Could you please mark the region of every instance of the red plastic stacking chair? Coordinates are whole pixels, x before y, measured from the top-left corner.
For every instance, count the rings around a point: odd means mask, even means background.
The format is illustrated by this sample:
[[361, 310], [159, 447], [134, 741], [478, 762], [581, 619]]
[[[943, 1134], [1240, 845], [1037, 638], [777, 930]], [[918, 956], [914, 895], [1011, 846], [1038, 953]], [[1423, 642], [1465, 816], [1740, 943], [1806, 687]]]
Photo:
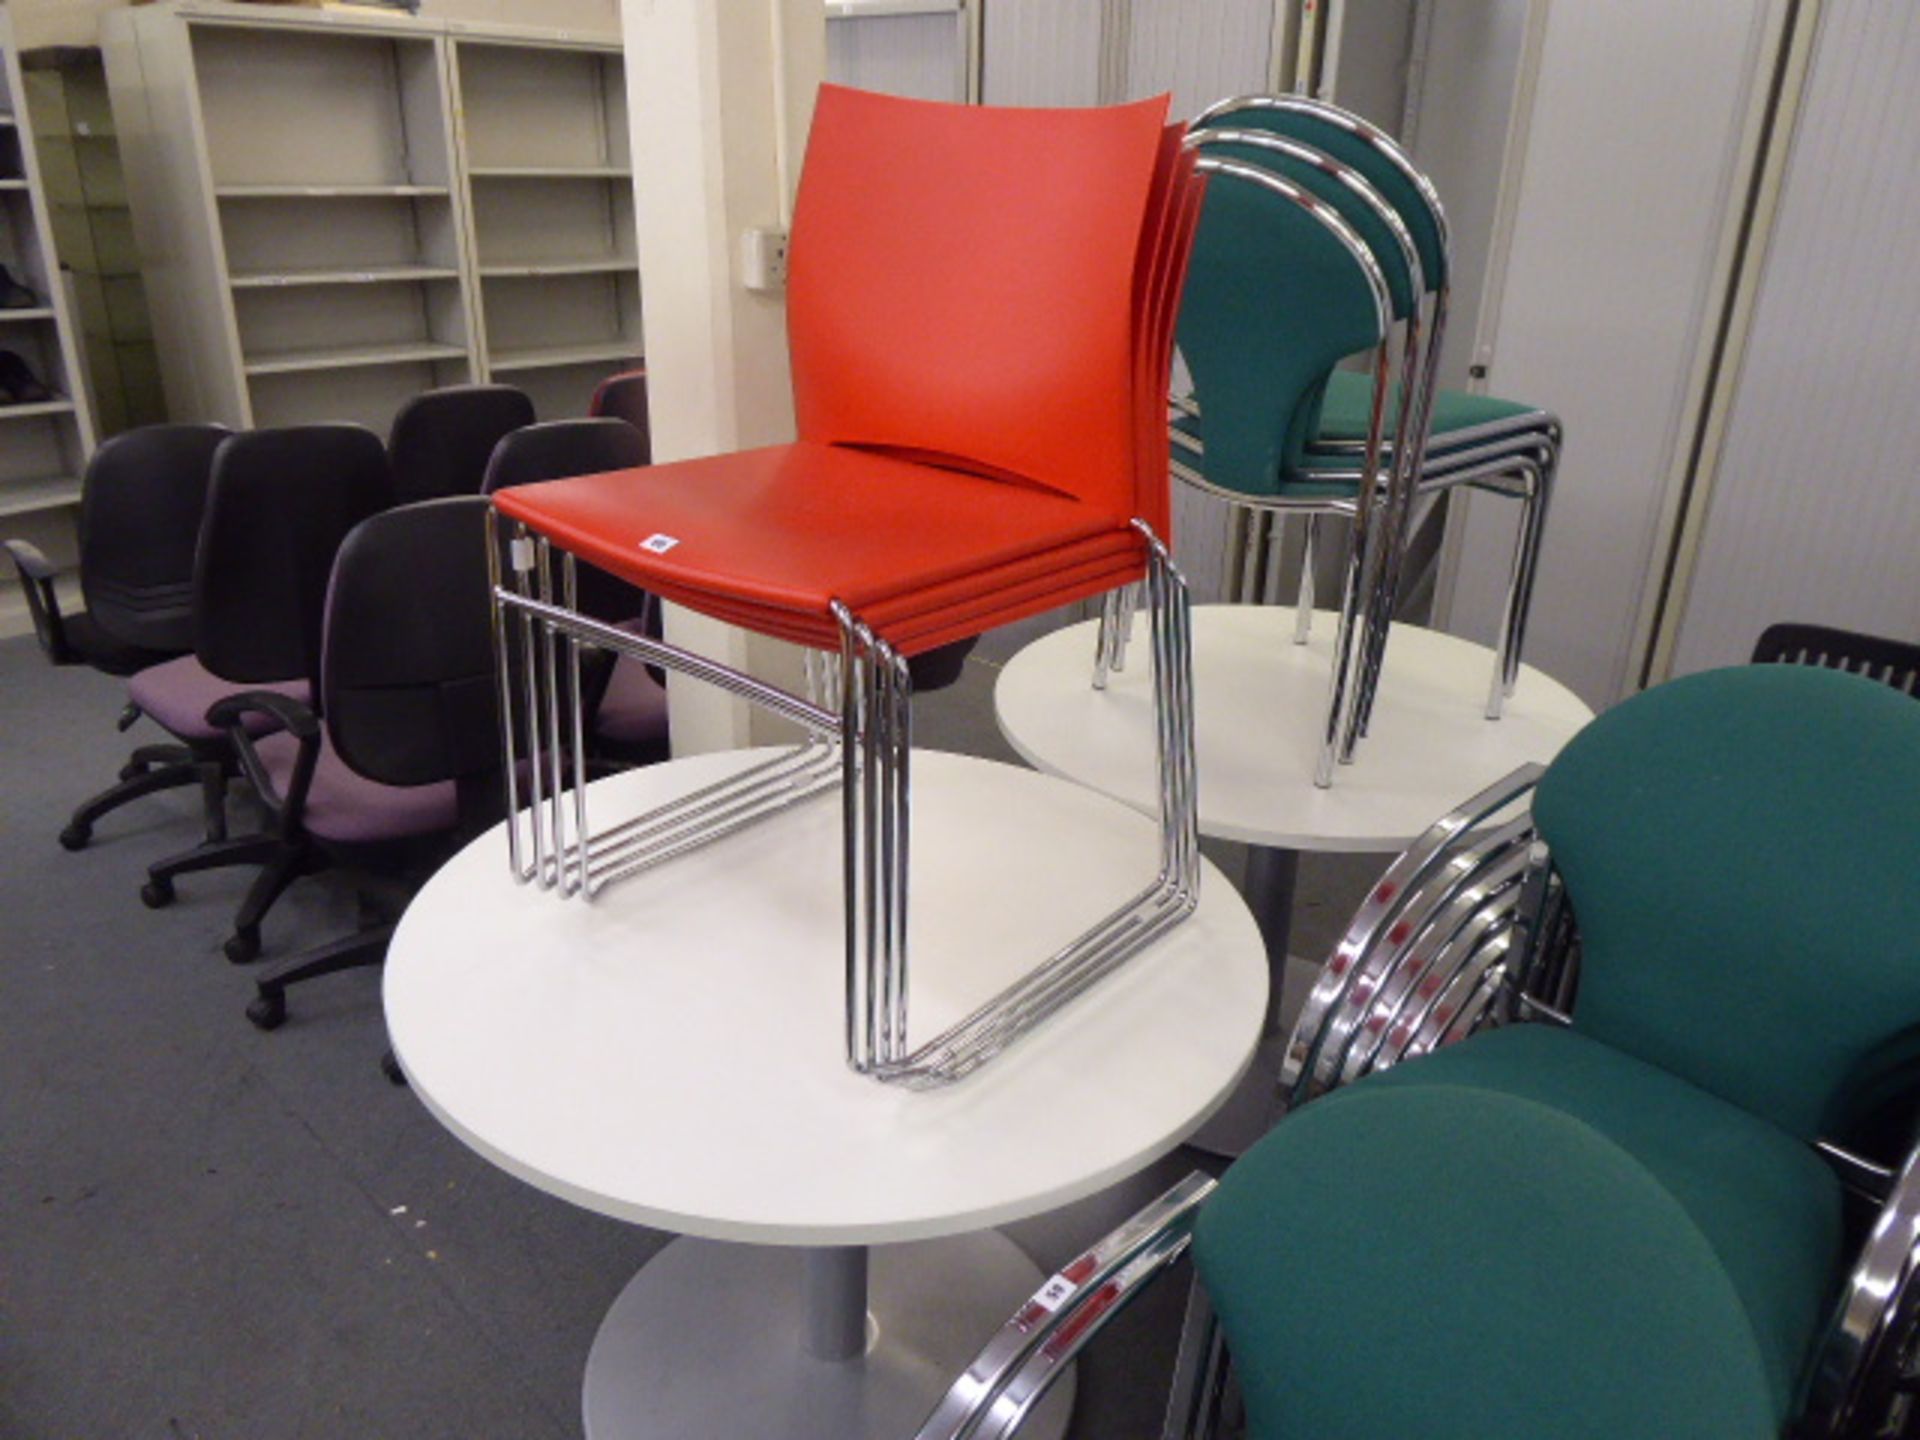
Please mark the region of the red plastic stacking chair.
[[[1185, 591], [1163, 544], [1169, 510], [1164, 414], [1172, 325], [1199, 192], [1164, 99], [1102, 110], [1022, 110], [929, 104], [826, 86], [820, 92], [791, 235], [788, 330], [799, 438], [794, 444], [518, 488], [493, 500], [509, 528], [509, 582], [496, 587], [503, 645], [518, 644], [534, 769], [530, 826], [512, 826], [513, 864], [522, 876], [574, 894], [728, 833], [839, 782], [846, 802], [849, 1062], [882, 1079], [928, 1084], [965, 1074], [1192, 910], [1197, 883]], [[1157, 880], [1102, 924], [947, 1032], [914, 1048], [906, 1037], [906, 925], [910, 656], [1047, 609], [1145, 580], [1153, 612], [1154, 669], [1160, 714], [1163, 863]], [[579, 642], [613, 648], [722, 685], [807, 725], [813, 738], [727, 785], [596, 835], [589, 830], [579, 773], [562, 804], [563, 704]], [[661, 643], [613, 631], [568, 608], [576, 557], [696, 611], [810, 648], [809, 697], [792, 695]]]

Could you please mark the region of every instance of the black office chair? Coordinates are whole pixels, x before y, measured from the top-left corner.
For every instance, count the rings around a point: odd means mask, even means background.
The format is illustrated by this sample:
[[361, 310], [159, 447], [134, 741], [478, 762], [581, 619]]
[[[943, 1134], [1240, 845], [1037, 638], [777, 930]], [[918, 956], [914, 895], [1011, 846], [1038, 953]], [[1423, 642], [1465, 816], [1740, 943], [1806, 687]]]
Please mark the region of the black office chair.
[[[321, 713], [272, 691], [240, 694], [215, 707], [215, 718], [232, 733], [241, 765], [272, 812], [283, 840], [376, 872], [397, 872], [416, 885], [451, 849], [503, 818], [498, 716], [485, 553], [486, 501], [476, 496], [426, 501], [388, 511], [360, 523], [341, 544], [327, 601], [318, 689]], [[286, 989], [300, 982], [383, 961], [394, 923], [386, 920], [304, 952], [259, 981], [247, 1016], [262, 1029], [274, 1029], [286, 1019]], [[268, 714], [285, 729], [256, 741], [248, 735], [245, 720]]]
[[592, 395], [588, 409], [589, 417], [608, 417], [622, 419], [633, 425], [650, 447], [650, 415], [648, 403], [647, 373], [644, 366], [614, 374], [601, 381]]
[[[646, 435], [622, 418], [603, 417], [545, 422], [504, 436], [492, 455], [482, 489], [488, 495], [519, 485], [642, 467], [651, 461]], [[590, 743], [595, 758], [618, 765], [646, 763], [665, 758], [668, 748], [665, 678], [655, 669], [626, 657], [614, 657], [610, 666], [604, 652], [591, 652], [583, 676], [596, 717]], [[579, 568], [580, 609], [595, 618], [656, 638], [661, 634], [658, 604], [645, 592], [583, 563]]]
[[[229, 732], [207, 718], [213, 704], [239, 691], [266, 687], [305, 706], [311, 698], [310, 678], [318, 672], [326, 591], [338, 545], [357, 523], [391, 504], [391, 483], [385, 449], [376, 435], [356, 425], [324, 424], [250, 432], [228, 438], [216, 455], [194, 572], [195, 656], [135, 676], [135, 700], [178, 735], [198, 728], [224, 743]], [[179, 875], [235, 865], [264, 865], [241, 906], [225, 952], [238, 964], [258, 955], [260, 921], [276, 897], [312, 858], [272, 830], [209, 842], [151, 865], [141, 899], [156, 909], [172, 902]], [[268, 712], [254, 711], [247, 724], [260, 733], [278, 723]], [[144, 697], [138, 688], [147, 676], [162, 676]]]
[[401, 504], [445, 496], [478, 494], [494, 447], [507, 433], [536, 423], [534, 402], [520, 388], [499, 384], [456, 385], [422, 393], [409, 399], [395, 415], [388, 442], [396, 503]]
[[1769, 626], [1759, 638], [1751, 658], [1754, 663], [1785, 663], [1809, 665], [1859, 674], [1920, 698], [1920, 644], [1812, 624], [1784, 623]]
[[[93, 453], [83, 481], [79, 534], [80, 581], [85, 610], [63, 615], [55, 589], [56, 568], [35, 546], [21, 539], [4, 542], [19, 575], [39, 642], [54, 665], [84, 663], [111, 676], [134, 676], [192, 651], [192, 571], [213, 454], [230, 432], [217, 425], [164, 425], [137, 429], [108, 440]], [[118, 784], [80, 805], [58, 837], [65, 848], [78, 851], [89, 842], [95, 821], [143, 794], [194, 784], [202, 785], [208, 838], [224, 835], [225, 741], [210, 734], [179, 737], [180, 743], [140, 746], [121, 770]], [[122, 711], [120, 729], [127, 730], [145, 713], [137, 699]]]

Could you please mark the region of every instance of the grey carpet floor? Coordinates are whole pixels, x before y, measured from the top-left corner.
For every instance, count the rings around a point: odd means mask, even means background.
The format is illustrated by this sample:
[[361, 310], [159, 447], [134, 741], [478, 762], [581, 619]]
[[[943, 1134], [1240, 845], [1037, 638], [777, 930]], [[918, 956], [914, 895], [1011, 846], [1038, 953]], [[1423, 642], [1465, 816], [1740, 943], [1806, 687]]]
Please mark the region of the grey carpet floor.
[[[375, 972], [342, 975], [295, 992], [289, 1024], [265, 1035], [243, 1020], [251, 979], [220, 954], [246, 872], [183, 877], [175, 906], [152, 913], [137, 898], [146, 863], [198, 839], [197, 793], [185, 790], [145, 799], [102, 821], [88, 850], [69, 855], [53, 840], [73, 804], [110, 781], [132, 743], [160, 736], [114, 732], [122, 685], [79, 668], [50, 670], [28, 639], [0, 643], [0, 1436], [7, 1440], [293, 1440], [297, 1437], [524, 1440], [579, 1436], [581, 1371], [598, 1322], [621, 1288], [670, 1237], [602, 1218], [535, 1191], [474, 1156], [378, 1070], [384, 1038]], [[1073, 1436], [1131, 1436], [1154, 1430], [1178, 1321], [1181, 1286], [1161, 1285], [1084, 1363]], [[1205, 1158], [1180, 1151], [1111, 1191], [1007, 1231], [1049, 1269]], [[984, 645], [959, 686], [918, 704], [922, 743], [1011, 759], [990, 718], [992, 676], [1018, 635]], [[1368, 857], [1309, 857], [1302, 871], [1294, 950], [1319, 954], [1380, 866]], [[356, 898], [344, 879], [326, 874], [298, 884], [266, 925], [268, 962], [355, 926]]]

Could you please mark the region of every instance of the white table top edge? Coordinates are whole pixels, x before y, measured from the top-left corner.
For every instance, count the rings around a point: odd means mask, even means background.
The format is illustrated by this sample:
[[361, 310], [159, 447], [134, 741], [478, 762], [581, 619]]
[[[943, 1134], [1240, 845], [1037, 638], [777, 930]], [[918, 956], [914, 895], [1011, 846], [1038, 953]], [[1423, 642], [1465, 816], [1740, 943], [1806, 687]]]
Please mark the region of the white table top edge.
[[[601, 1215], [669, 1233], [713, 1241], [806, 1248], [911, 1243], [1007, 1225], [1069, 1205], [1121, 1182], [1179, 1148], [1226, 1104], [1259, 1055], [1257, 1048], [1249, 1050], [1234, 1072], [1231, 1082], [1196, 1118], [1184, 1134], [1164, 1137], [1076, 1182], [1045, 1194], [971, 1212], [964, 1227], [934, 1219], [868, 1227], [781, 1227], [776, 1234], [759, 1225], [728, 1222], [622, 1201], [547, 1176], [484, 1140], [453, 1117], [427, 1093], [415, 1087], [414, 1093], [428, 1111], [455, 1137], [493, 1165], [534, 1188]], [[1044, 1027], [1027, 1041], [1045, 1043]], [[1229, 883], [1216, 873], [1214, 883]]]

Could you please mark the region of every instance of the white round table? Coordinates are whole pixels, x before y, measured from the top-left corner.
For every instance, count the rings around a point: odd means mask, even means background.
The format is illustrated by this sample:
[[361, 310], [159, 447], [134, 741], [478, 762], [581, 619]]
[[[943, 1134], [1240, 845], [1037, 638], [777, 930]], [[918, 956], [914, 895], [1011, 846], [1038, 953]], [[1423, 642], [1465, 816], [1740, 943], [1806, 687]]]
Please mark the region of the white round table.
[[[828, 795], [580, 901], [514, 884], [498, 830], [469, 845], [428, 883], [405, 914], [388, 955], [384, 994], [394, 1049], [419, 1098], [457, 1135], [511, 1174], [591, 1209], [683, 1234], [630, 1283], [603, 1325], [587, 1367], [584, 1402], [588, 1436], [910, 1436], [944, 1388], [1042, 1276], [993, 1226], [1062, 1205], [1130, 1174], [1179, 1143], [1235, 1089], [1258, 1042], [1267, 979], [1258, 927], [1224, 876], [1209, 872], [1194, 916], [978, 1073], [939, 1091], [908, 1091], [853, 1074], [844, 1063], [839, 805]], [[1014, 767], [934, 752], [914, 754], [911, 899], [912, 1028], [924, 1035], [954, 1020], [1145, 884], [1156, 868], [1156, 827], [1101, 795]], [[719, 778], [765, 754], [733, 751], [632, 771], [593, 786], [598, 817], [636, 813]], [[1065, 1427], [1066, 1396], [1043, 1433]]]
[[[1250, 845], [1247, 896], [1260, 918], [1273, 970], [1267, 1045], [1242, 1094], [1195, 1141], [1218, 1153], [1237, 1154], [1273, 1119], [1275, 1049], [1299, 852], [1399, 852], [1445, 812], [1524, 763], [1548, 761], [1593, 715], [1567, 687], [1526, 666], [1500, 720], [1482, 714], [1494, 656], [1487, 647], [1424, 628], [1397, 624], [1392, 628], [1368, 734], [1326, 790], [1312, 784], [1328, 697], [1335, 615], [1319, 612], [1308, 644], [1294, 645], [1292, 608], [1214, 604], [1193, 610], [1193, 657], [1200, 831]], [[1098, 691], [1090, 685], [1097, 621], [1062, 628], [1026, 646], [1003, 669], [994, 692], [999, 726], [1012, 747], [1030, 763], [1151, 813], [1155, 803], [1149, 651], [1143, 615], [1136, 618], [1127, 667]]]

